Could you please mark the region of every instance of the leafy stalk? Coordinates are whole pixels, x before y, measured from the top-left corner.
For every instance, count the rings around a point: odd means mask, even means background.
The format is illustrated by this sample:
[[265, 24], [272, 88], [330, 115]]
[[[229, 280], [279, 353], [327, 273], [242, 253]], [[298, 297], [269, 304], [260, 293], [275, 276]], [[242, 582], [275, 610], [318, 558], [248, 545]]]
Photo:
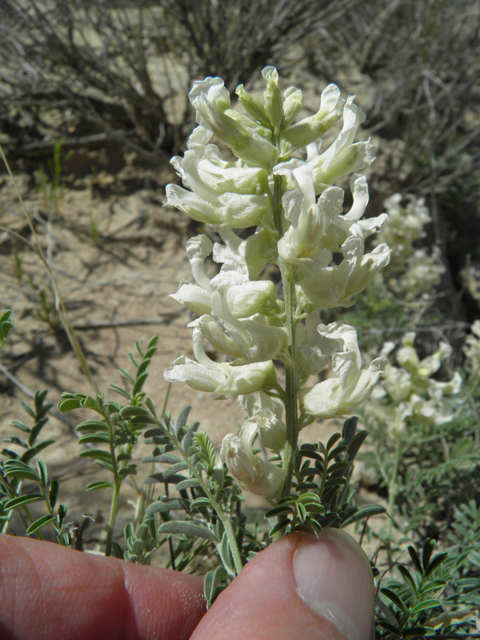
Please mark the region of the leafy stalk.
[[[186, 454], [178, 441], [172, 434], [167, 432], [175, 447], [181, 454], [184, 461], [188, 466], [191, 473], [195, 478], [205, 493], [217, 515], [224, 527], [233, 557], [237, 575], [242, 570], [243, 565], [234, 530], [232, 526], [231, 519], [227, 516], [204, 480], [201, 473], [192, 462], [191, 458]], [[161, 421], [157, 421], [157, 425], [162, 427]]]

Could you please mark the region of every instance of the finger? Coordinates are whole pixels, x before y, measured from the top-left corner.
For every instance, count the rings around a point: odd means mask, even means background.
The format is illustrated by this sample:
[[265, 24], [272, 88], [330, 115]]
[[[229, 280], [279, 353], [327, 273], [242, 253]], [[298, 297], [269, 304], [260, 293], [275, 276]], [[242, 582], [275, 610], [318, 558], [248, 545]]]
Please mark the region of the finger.
[[294, 534], [272, 545], [249, 562], [232, 584], [222, 593], [194, 632], [192, 640], [295, 640], [370, 640], [373, 636], [373, 580], [369, 560], [353, 538], [344, 532], [328, 529], [323, 531], [319, 539], [307, 534]]
[[110, 558], [74, 551], [58, 545], [25, 538], [17, 538], [0, 534], [0, 637], [4, 640], [45, 640], [55, 638], [66, 640], [151, 640], [155, 639], [178, 640], [187, 639], [205, 611], [202, 580], [198, 577], [163, 569], [140, 566]]

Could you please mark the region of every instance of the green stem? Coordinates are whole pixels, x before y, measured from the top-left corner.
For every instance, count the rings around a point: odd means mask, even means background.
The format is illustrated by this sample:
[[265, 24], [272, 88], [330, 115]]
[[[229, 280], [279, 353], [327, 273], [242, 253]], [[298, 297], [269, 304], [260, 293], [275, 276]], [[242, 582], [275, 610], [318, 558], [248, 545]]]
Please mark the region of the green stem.
[[107, 526], [107, 531], [106, 544], [105, 555], [110, 557], [112, 548], [113, 541], [114, 527], [119, 504], [120, 485], [121, 483], [118, 476], [114, 479], [114, 486], [111, 503], [110, 509], [109, 520]]
[[[298, 405], [297, 386], [295, 332], [296, 328], [295, 315], [295, 284], [291, 268], [279, 256], [279, 265], [283, 286], [285, 310], [285, 324], [288, 334], [288, 358], [285, 364], [285, 391], [284, 398], [286, 433], [286, 440], [282, 466], [286, 473], [286, 477], [282, 491], [282, 497], [290, 494], [296, 456], [298, 436]], [[274, 180], [273, 207], [274, 222], [279, 238], [283, 237], [283, 217], [282, 204], [283, 186], [282, 177], [275, 175]]]
[[228, 539], [235, 565], [236, 573], [238, 575], [243, 567], [243, 564], [237, 542], [230, 518], [226, 515], [203, 479], [201, 475], [189, 461], [185, 455], [184, 458], [189, 465], [190, 469], [209, 499], [213, 508], [217, 514], [223, 525]]
[[[6, 476], [2, 474], [2, 478], [3, 484], [8, 493], [11, 499], [20, 496], [23, 484], [23, 480], [18, 480], [18, 483], [15, 488], [11, 486]], [[13, 515], [14, 509], [10, 509], [8, 513], [7, 517], [2, 526], [0, 530], [1, 533], [7, 533], [10, 525], [11, 520]], [[20, 509], [17, 510], [19, 514], [25, 527], [28, 528], [28, 526], [25, 522], [22, 513]]]
[[[234, 531], [230, 519], [225, 513], [220, 505], [216, 500], [213, 494], [204, 480], [201, 471], [200, 473], [190, 459], [185, 453], [179, 442], [167, 429], [166, 434], [171, 440], [177, 450], [182, 456], [189, 468], [192, 474], [198, 482], [207, 496], [212, 506], [223, 525], [227, 536], [234, 561], [237, 576], [243, 567], [243, 564]], [[163, 429], [166, 427], [158, 420], [157, 425]]]
[[282, 496], [286, 496], [290, 495], [293, 474], [296, 456], [298, 435], [298, 405], [296, 372], [294, 306], [294, 284], [291, 278], [287, 276], [281, 264], [282, 279], [284, 286], [284, 293], [286, 322], [286, 326], [289, 337], [289, 344], [288, 348], [289, 356], [289, 360], [285, 365], [285, 396], [284, 400], [285, 410], [286, 438], [283, 461], [283, 468], [287, 474], [282, 491]]
[[115, 522], [119, 506], [119, 498], [121, 482], [121, 479], [119, 475], [115, 449], [113, 428], [106, 410], [104, 413], [104, 418], [108, 428], [110, 445], [110, 452], [112, 457], [112, 461], [114, 481], [114, 485], [110, 508], [109, 518], [107, 526], [107, 531], [105, 555], [110, 557], [112, 548]]

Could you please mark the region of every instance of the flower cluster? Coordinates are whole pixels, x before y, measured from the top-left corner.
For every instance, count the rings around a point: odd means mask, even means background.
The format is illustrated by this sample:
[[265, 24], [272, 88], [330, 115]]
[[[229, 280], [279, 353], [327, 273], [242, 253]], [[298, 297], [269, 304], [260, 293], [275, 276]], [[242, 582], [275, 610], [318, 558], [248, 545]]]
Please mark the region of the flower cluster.
[[440, 248], [435, 246], [430, 254], [425, 248], [415, 248], [415, 242], [426, 236], [424, 227], [432, 220], [423, 198], [418, 199], [413, 196], [407, 196], [408, 203], [402, 207], [403, 196], [397, 193], [384, 200], [384, 205], [388, 214], [388, 223], [384, 225], [374, 242], [386, 242], [391, 249], [391, 262], [388, 270], [399, 275], [399, 284], [407, 300], [412, 301], [424, 294], [431, 292], [439, 283], [445, 271], [445, 266], [442, 262]]
[[[437, 351], [421, 361], [414, 347], [416, 335], [413, 331], [403, 337], [401, 345], [396, 354], [397, 367], [388, 363], [383, 377], [369, 399], [365, 408], [367, 413], [387, 425], [387, 430], [393, 438], [401, 438], [406, 428], [408, 418], [426, 426], [439, 425], [450, 421], [453, 417], [446, 402], [447, 397], [459, 393], [462, 381], [460, 375], [457, 371], [449, 381], [441, 382], [431, 377], [451, 355], [452, 349], [447, 343], [441, 342]], [[382, 349], [382, 354], [386, 357], [392, 353], [395, 348], [394, 342], [386, 342]]]
[[418, 199], [411, 195], [406, 197], [408, 204], [402, 205], [404, 198], [400, 193], [395, 193], [384, 201], [384, 206], [388, 214], [388, 223], [383, 228], [377, 237], [378, 241], [387, 242], [391, 249], [391, 261], [390, 268], [397, 271], [405, 269], [405, 264], [410, 255], [414, 252], [414, 243], [425, 236], [424, 227], [432, 220], [423, 198]]
[[442, 261], [440, 248], [435, 245], [430, 254], [425, 248], [416, 249], [409, 257], [407, 263], [407, 268], [400, 278], [400, 285], [404, 292], [407, 300], [415, 300], [421, 295], [430, 293], [440, 282], [446, 270], [445, 266]]
[[471, 367], [471, 372], [476, 381], [480, 381], [480, 320], [475, 320], [470, 328], [471, 332], [466, 338], [464, 348], [464, 352], [467, 358], [469, 359]]
[[[232, 108], [229, 92], [219, 77], [196, 82], [188, 97], [196, 111], [197, 127], [190, 136], [184, 156], [171, 159], [184, 186], [167, 185], [167, 202], [219, 234], [215, 243], [205, 233], [188, 240], [187, 249], [194, 282], [182, 281], [173, 298], [200, 316], [191, 323], [195, 361], [181, 355], [164, 373], [169, 382], [185, 382], [195, 389], [212, 392], [219, 398], [238, 396], [248, 415], [238, 434], [225, 437], [220, 455], [242, 487], [271, 498], [280, 492], [287, 472], [277, 465], [282, 463], [286, 431], [297, 437], [299, 429], [315, 419], [349, 415], [370, 393], [386, 363], [382, 357], [363, 370], [355, 329], [337, 322], [325, 327], [320, 321], [320, 309], [352, 306], [355, 297], [390, 260], [390, 248], [383, 242], [368, 254], [364, 240], [379, 230], [387, 218], [386, 214], [362, 220], [369, 199], [366, 177], [358, 172], [372, 163], [374, 154], [371, 142], [353, 142], [364, 116], [351, 97], [344, 101], [337, 86], [329, 85], [322, 93], [318, 112], [295, 122], [304, 104], [301, 90], [291, 87], [280, 93], [276, 68], [266, 67], [262, 73], [266, 83], [263, 102], [239, 86], [236, 93], [246, 114]], [[284, 294], [277, 297], [276, 285], [262, 277], [267, 263], [279, 266]], [[332, 145], [323, 151], [320, 138], [343, 114], [343, 125]], [[344, 190], [332, 184], [349, 173], [354, 204], [345, 211]], [[330, 363], [335, 377], [303, 389], [309, 378], [325, 369]], [[210, 255], [221, 267], [213, 279], [206, 276], [205, 261]], [[267, 458], [267, 449], [276, 455], [277, 464], [252, 453], [257, 438]], [[283, 387], [277, 376], [274, 361], [285, 363], [286, 379]], [[214, 360], [207, 355], [206, 343], [225, 357]], [[225, 159], [214, 137], [231, 151], [232, 157]], [[237, 235], [235, 229], [251, 229], [248, 237]]]

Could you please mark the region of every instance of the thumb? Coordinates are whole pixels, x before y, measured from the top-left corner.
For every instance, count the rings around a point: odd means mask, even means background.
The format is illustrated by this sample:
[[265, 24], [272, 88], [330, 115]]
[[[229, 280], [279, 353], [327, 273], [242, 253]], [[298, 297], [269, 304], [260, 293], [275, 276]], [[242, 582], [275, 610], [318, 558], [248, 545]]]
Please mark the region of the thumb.
[[364, 552], [351, 536], [339, 530], [324, 529], [318, 539], [309, 534], [293, 534], [272, 545], [250, 561], [233, 582], [219, 597], [191, 636], [191, 640], [304, 640], [370, 640], [373, 636], [373, 579], [370, 564]]

